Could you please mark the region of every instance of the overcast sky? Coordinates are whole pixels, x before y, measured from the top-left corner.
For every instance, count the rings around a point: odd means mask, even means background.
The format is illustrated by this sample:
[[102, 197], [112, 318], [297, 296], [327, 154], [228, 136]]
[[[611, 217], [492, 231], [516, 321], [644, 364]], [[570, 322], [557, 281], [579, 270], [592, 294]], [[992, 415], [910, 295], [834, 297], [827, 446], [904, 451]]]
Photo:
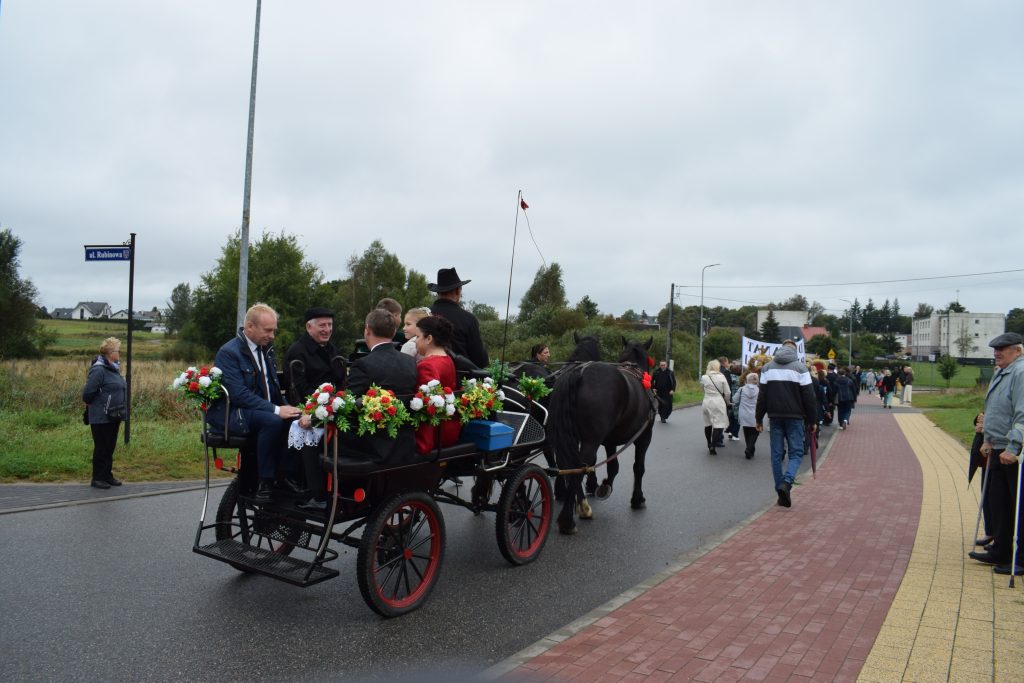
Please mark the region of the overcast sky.
[[[463, 294], [505, 311], [518, 191], [522, 189], [542, 258], [561, 264], [571, 304], [588, 294], [606, 314], [664, 308], [674, 281], [681, 306], [699, 302], [702, 266], [722, 263], [706, 271], [705, 304], [735, 306], [804, 295], [838, 314], [844, 299], [896, 298], [908, 314], [922, 301], [940, 307], [957, 297], [972, 312], [1001, 312], [1023, 305], [1024, 272], [886, 284], [821, 285], [1024, 269], [1024, 2], [593, 2], [357, 2], [264, 0], [262, 8], [252, 190], [251, 235], [280, 230], [295, 234], [328, 280], [345, 276], [345, 261], [377, 238], [406, 265], [434, 280], [438, 268], [452, 266], [472, 281]], [[91, 299], [127, 306], [128, 264], [84, 263], [83, 244], [119, 243], [138, 232], [135, 308], [163, 306], [176, 282], [198, 283], [241, 220], [255, 0], [1, 0], [0, 25], [0, 224], [23, 239], [21, 274], [32, 279], [49, 309]], [[514, 308], [542, 262], [520, 215], [511, 297]]]

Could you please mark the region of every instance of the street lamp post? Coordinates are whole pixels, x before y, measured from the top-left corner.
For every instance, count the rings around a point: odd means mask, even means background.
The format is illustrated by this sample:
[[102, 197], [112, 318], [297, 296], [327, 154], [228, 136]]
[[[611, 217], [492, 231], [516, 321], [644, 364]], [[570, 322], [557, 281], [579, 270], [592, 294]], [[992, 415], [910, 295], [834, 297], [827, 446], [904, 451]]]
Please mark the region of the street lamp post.
[[667, 320], [667, 336], [665, 358], [671, 368], [672, 364], [671, 355], [672, 333], [672, 326], [674, 299], [674, 283], [671, 283], [670, 288], [670, 295]]
[[256, 8], [249, 106], [248, 126], [243, 201], [242, 223], [240, 233], [240, 250], [239, 273], [236, 318], [236, 329], [243, 326], [246, 309], [247, 299], [250, 205], [254, 127], [255, 103], [257, 76], [261, 0], [257, 0]]
[[852, 345], [853, 323], [853, 302], [845, 299], [839, 299], [851, 305], [848, 311], [849, 323], [849, 333], [848, 337], [849, 349], [849, 359], [848, 364], [852, 367]]
[[701, 275], [701, 287], [700, 310], [698, 335], [699, 341], [698, 364], [696, 378], [700, 378], [703, 366], [703, 338], [704, 334], [703, 315], [704, 283], [705, 272], [708, 268], [722, 265], [717, 263], [707, 265], [702, 268]]

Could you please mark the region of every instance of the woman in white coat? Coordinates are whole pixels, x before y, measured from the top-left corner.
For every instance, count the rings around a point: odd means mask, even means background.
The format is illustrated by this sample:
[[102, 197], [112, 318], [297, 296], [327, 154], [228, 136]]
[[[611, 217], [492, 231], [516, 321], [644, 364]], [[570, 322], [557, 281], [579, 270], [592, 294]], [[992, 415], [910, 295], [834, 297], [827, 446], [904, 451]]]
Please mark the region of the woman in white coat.
[[704, 390], [704, 398], [702, 404], [702, 412], [704, 420], [704, 429], [710, 455], [716, 455], [716, 450], [714, 444], [721, 438], [722, 432], [728, 425], [728, 408], [731, 403], [731, 398], [728, 382], [720, 370], [720, 364], [718, 360], [711, 360], [707, 365], [707, 373], [700, 378], [701, 385]]
[[737, 391], [738, 419], [739, 423], [742, 428], [746, 444], [745, 455], [748, 460], [754, 457], [755, 445], [759, 434], [756, 428], [756, 406], [759, 393], [759, 375], [755, 372], [751, 372], [746, 375], [745, 384]]

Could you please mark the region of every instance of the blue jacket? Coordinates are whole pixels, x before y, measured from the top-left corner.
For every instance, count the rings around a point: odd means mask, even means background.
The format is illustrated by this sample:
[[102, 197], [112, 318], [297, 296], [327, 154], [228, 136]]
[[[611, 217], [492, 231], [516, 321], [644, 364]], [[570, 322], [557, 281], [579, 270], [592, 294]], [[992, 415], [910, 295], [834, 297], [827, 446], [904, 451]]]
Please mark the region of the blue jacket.
[[123, 420], [126, 406], [126, 382], [119, 372], [104, 356], [100, 355], [95, 360], [89, 370], [86, 383], [83, 389], [82, 399], [88, 404], [88, 418], [89, 424], [103, 424]]
[[[254, 411], [275, 412], [275, 406], [284, 404], [278, 379], [272, 346], [267, 351], [267, 377], [270, 393], [270, 400], [265, 399], [258, 378], [259, 371], [244, 334], [240, 331], [236, 337], [223, 345], [216, 354], [215, 365], [222, 370], [222, 384], [228, 391], [230, 402], [230, 434], [244, 435], [249, 433], [249, 417]], [[224, 398], [212, 403], [207, 413], [207, 420], [213, 430], [222, 432], [224, 425]]]
[[986, 396], [984, 430], [985, 439], [997, 450], [1004, 449], [1007, 453], [1016, 455], [1020, 453], [1024, 439], [1024, 357], [1020, 357], [1004, 369], [998, 369], [991, 382]]

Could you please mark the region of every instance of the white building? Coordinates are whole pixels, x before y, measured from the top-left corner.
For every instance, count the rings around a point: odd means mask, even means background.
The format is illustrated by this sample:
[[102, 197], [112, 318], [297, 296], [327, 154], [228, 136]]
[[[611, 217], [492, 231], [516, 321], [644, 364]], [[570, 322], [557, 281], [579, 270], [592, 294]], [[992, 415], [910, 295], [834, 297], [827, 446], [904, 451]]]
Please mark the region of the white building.
[[[809, 324], [808, 315], [808, 311], [786, 311], [774, 310], [773, 313], [776, 321], [780, 327], [792, 327], [801, 328]], [[756, 324], [758, 331], [769, 316], [769, 309], [759, 309], [757, 312], [757, 320]]]
[[109, 318], [112, 314], [109, 304], [105, 302], [79, 302], [72, 310], [71, 315], [71, 319], [78, 320], [86, 320], [96, 318]]
[[[927, 318], [914, 318], [912, 325], [910, 352], [915, 358], [926, 359], [930, 356], [948, 355], [960, 358], [975, 359], [991, 359], [991, 350], [987, 345], [991, 339], [1005, 332], [1005, 316], [1000, 313], [951, 313], [933, 313]], [[966, 342], [965, 348], [960, 348]]]

